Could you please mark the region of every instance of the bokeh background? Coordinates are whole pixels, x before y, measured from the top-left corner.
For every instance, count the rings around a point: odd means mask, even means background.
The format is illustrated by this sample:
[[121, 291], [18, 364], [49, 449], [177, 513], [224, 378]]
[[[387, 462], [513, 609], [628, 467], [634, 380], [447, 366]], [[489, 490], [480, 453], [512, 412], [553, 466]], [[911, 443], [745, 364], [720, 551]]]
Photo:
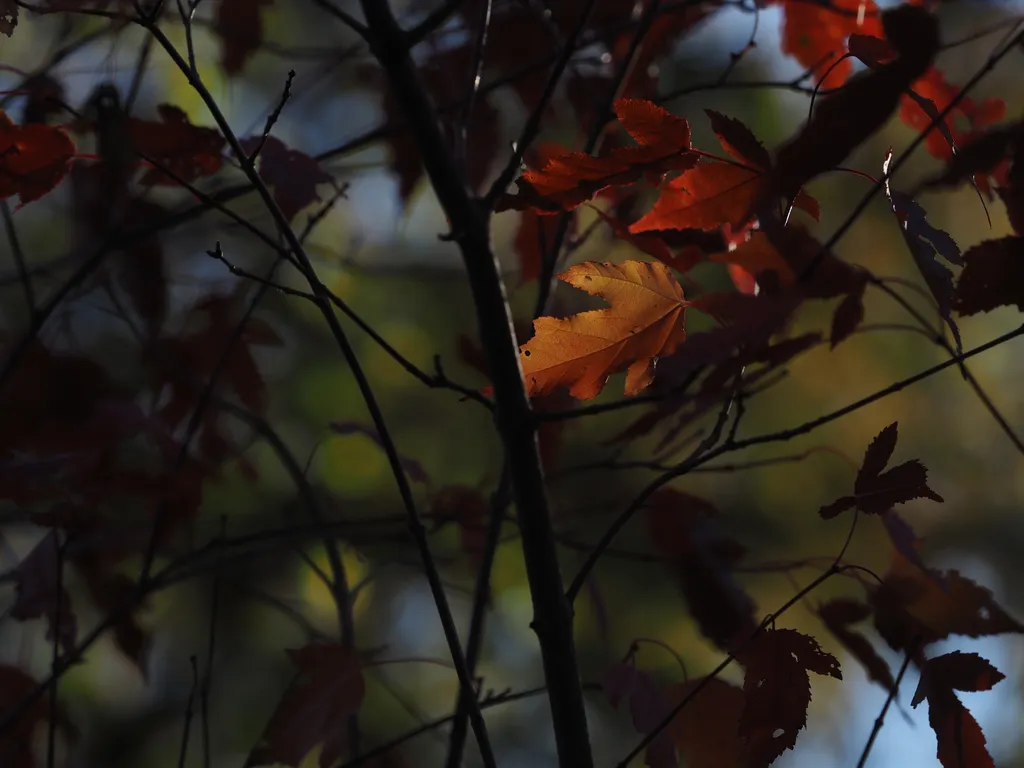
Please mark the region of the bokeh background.
[[[865, 446], [885, 425], [899, 420], [897, 459], [920, 458], [946, 504], [912, 502], [904, 515], [927, 540], [926, 559], [937, 567], [954, 567], [988, 587], [1011, 614], [1023, 618], [1024, 460], [953, 368], [799, 439], [733, 458], [757, 459], [818, 448], [802, 461], [742, 472], [694, 474], [675, 485], [718, 505], [728, 531], [750, 549], [740, 579], [765, 614], [815, 576], [813, 568], [780, 573], [756, 565], [835, 555], [848, 532], [843, 520], [822, 522], [816, 509], [848, 490]], [[63, 678], [60, 697], [83, 733], [72, 764], [100, 768], [177, 765], [192, 676], [191, 656], [206, 670], [212, 589], [218, 593], [210, 707], [213, 765], [241, 767], [291, 678], [285, 650], [337, 632], [331, 597], [307, 559], [324, 566], [326, 557], [310, 537], [295, 537], [231, 559], [153, 597], [141, 619], [154, 638], [145, 678], [106, 638]], [[330, 422], [370, 423], [353, 378], [311, 305], [272, 291], [257, 311], [286, 341], [257, 353], [270, 393], [269, 419], [302, 463], [333, 516], [348, 523], [343, 557], [355, 585], [358, 645], [381, 661], [367, 669], [367, 698], [361, 713], [366, 744], [379, 743], [453, 711], [455, 676], [384, 455], [365, 434], [333, 434]], [[308, 244], [320, 277], [409, 359], [428, 371], [439, 354], [449, 377], [476, 388], [485, 381], [460, 355], [461, 338], [475, 339], [473, 312], [457, 249], [437, 239], [446, 221], [424, 179], [402, 200], [386, 143], [377, 139], [323, 162], [348, 191], [315, 227]], [[353, 33], [306, 0], [276, 0], [261, 7], [266, 44], [233, 76], [222, 67], [222, 42], [211, 28], [219, 0], [200, 3], [192, 33], [199, 73], [240, 137], [257, 133], [278, 101], [288, 69], [296, 70], [295, 88], [273, 135], [310, 155], [328, 152], [380, 126], [388, 117], [365, 72], [371, 61]], [[659, 639], [684, 661], [645, 643], [638, 662], [666, 685], [711, 670], [722, 657], [691, 620], [671, 572], [654, 558], [642, 524], [624, 530], [578, 604], [576, 629], [585, 681], [596, 683], [637, 637]], [[485, 410], [445, 390], [430, 391], [410, 377], [369, 339], [347, 324], [402, 454], [418, 462], [425, 478], [413, 486], [426, 515], [439, 489], [459, 484], [490, 493], [501, 475], [501, 450]], [[818, 348], [793, 362], [784, 381], [750, 401], [742, 435], [799, 424], [942, 360], [945, 354], [918, 334], [890, 330], [857, 334], [834, 351]], [[572, 422], [565, 430], [551, 483], [567, 578], [583, 563], [579, 544], [593, 541], [651, 475], [647, 469], [585, 471], [578, 467], [611, 458], [606, 441], [637, 416], [630, 411]], [[15, 36], [0, 39], [0, 86], [11, 88], [48, 58], [59, 40], [96, 32], [96, 38], [52, 69], [78, 109], [100, 81], [130, 87], [145, 35], [133, 27], [112, 31], [103, 18], [42, 16], [23, 11]], [[742, 57], [726, 88], [693, 92], [666, 105], [691, 121], [696, 147], [717, 148], [702, 110], [713, 108], [745, 121], [771, 149], [790, 135], [806, 116], [808, 95], [781, 88], [735, 86], [742, 82], [790, 80], [804, 68], [779, 53], [780, 8], [768, 7], [758, 13], [757, 46]], [[852, 766], [886, 696], [831, 639], [810, 608], [853, 587], [835, 579], [787, 614], [782, 624], [813, 634], [843, 661], [844, 682], [815, 678], [809, 728], [779, 766]], [[543, 683], [518, 538], [509, 521], [495, 565], [484, 661], [479, 669], [488, 690], [527, 689]], [[265, 529], [297, 508], [292, 482], [267, 444], [242, 431], [235, 436], [260, 474], [255, 483], [230, 467], [221, 481], [207, 485], [191, 546], [217, 534]], [[238, 279], [204, 253], [218, 240], [233, 263], [259, 272], [273, 255], [238, 226], [214, 212], [166, 235], [173, 327], [200, 296], [233, 289]], [[942, 645], [981, 653], [1008, 677], [991, 692], [961, 695], [982, 726], [997, 766], [1024, 765], [1024, 639], [1008, 636]], [[750, 36], [755, 14], [729, 3], [692, 30], [657, 67], [659, 93], [714, 81]], [[67, 303], [44, 336], [100, 359], [126, 381], [136, 380], [134, 340], [102, 295], [88, 292]], [[1021, 3], [942, 3], [942, 39], [950, 42], [1002, 24], [1002, 30], [944, 52], [937, 63], [954, 84], [967, 80], [1024, 9]], [[555, 765], [545, 701], [536, 696], [487, 710], [502, 767]], [[56, 288], [72, 240], [66, 188], [13, 214], [30, 267], [55, 266], [37, 285], [41, 293]], [[881, 274], [921, 282], [883, 197], [878, 198], [839, 244], [837, 254]], [[871, 766], [937, 766], [926, 709], [908, 706], [917, 676], [911, 668], [872, 754]], [[931, 219], [964, 247], [1010, 232], [1000, 204], [990, 205], [991, 227], [975, 192], [964, 190], [920, 197]], [[1024, 431], [1020, 340], [973, 358], [970, 367], [1015, 430]], [[151, 117], [160, 102], [179, 105], [195, 124], [213, 125], [210, 114], [168, 57], [157, 48], [148, 56], [135, 113]], [[474, 573], [462, 552], [458, 527], [427, 524], [461, 631], [468, 623]], [[44, 675], [51, 658], [44, 625], [7, 618], [0, 625], [0, 659]], [[615, 712], [594, 692], [589, 710], [599, 766], [616, 763], [638, 738], [624, 712]], [[832, 173], [811, 185], [824, 213], [814, 232], [826, 239], [868, 187], [861, 177]], [[528, 320], [537, 286], [519, 281], [515, 212], [494, 219], [494, 239], [518, 317]], [[1004, 98], [1009, 119], [1020, 119], [1024, 96], [1017, 51], [986, 78], [974, 95]], [[442, 766], [448, 730], [439, 727], [401, 746], [381, 765]], [[896, 119], [846, 163], [877, 177], [886, 148], [903, 149], [915, 134]], [[892, 552], [883, 529], [866, 521], [858, 530], [847, 559], [884, 572]], [[490, 99], [500, 112], [497, 172], [527, 112], [507, 87]], [[2, 565], [13, 568], [41, 536], [12, 510], [3, 531]], [[646, 258], [601, 228], [571, 256], [575, 261]], [[962, 322], [965, 348], [981, 343], [1020, 322], [1008, 309]], [[19, 284], [7, 279], [0, 311], [5, 336], [27, 324]], [[867, 323], [906, 322], [891, 300], [868, 291]], [[894, 185], [905, 191], [938, 166], [920, 149]], [[567, 109], [547, 123], [543, 138], [567, 144], [580, 139]], [[270, 217], [251, 193], [228, 204], [248, 220], [272, 232]], [[705, 264], [691, 276], [706, 288], [729, 287], [724, 269]], [[176, 46], [185, 47], [184, 29], [172, 13], [163, 27]], [[621, 460], [647, 458], [657, 437], [631, 445]], [[185, 765], [202, 766], [199, 729], [194, 727]], [[598, 43], [579, 55], [579, 67], [600, 66], [603, 51]], [[230, 168], [203, 189], [238, 185], [242, 173]], [[163, 203], [187, 208], [188, 193], [161, 190]], [[77, 600], [80, 631], [100, 617]], [[567, 311], [579, 304], [571, 288], [558, 291]], [[14, 270], [6, 241], [1, 242], [4, 275]], [[4, 109], [17, 118], [22, 103], [11, 93]], [[300, 287], [299, 276], [281, 271], [279, 280]], [[931, 313], [922, 297], [907, 289], [908, 299]], [[878, 642], [894, 670], [902, 660]], [[616, 377], [601, 401], [622, 391]], [[524, 62], [539, 51], [524, 39]], [[584, 209], [581, 230], [595, 216]]]

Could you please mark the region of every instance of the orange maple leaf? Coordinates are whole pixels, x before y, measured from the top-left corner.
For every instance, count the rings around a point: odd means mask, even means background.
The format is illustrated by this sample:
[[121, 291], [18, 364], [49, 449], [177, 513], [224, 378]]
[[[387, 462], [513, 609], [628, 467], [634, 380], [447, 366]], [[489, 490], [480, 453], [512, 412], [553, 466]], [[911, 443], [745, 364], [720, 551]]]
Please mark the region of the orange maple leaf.
[[639, 146], [617, 147], [602, 157], [594, 157], [586, 153], [565, 151], [549, 155], [541, 168], [528, 170], [517, 181], [518, 195], [505, 194], [496, 202], [495, 211], [532, 209], [542, 213], [555, 213], [572, 210], [609, 186], [635, 183], [647, 175], [662, 175], [668, 172], [689, 169], [696, 163], [698, 155], [690, 150], [690, 129], [686, 120], [675, 116], [650, 101], [634, 99], [621, 99], [614, 104], [619, 122]]
[[75, 151], [74, 144], [64, 131], [44, 124], [17, 125], [0, 109], [0, 200], [18, 194], [23, 205], [42, 197], [54, 188], [65, 176]]
[[608, 301], [610, 308], [583, 312], [564, 319], [541, 317], [534, 321], [535, 336], [521, 348], [521, 360], [530, 396], [547, 394], [559, 387], [569, 387], [570, 394], [581, 400], [591, 400], [600, 393], [610, 375], [627, 369], [625, 395], [636, 395], [652, 383], [656, 358], [673, 353], [686, 339], [684, 312], [689, 303], [684, 299], [682, 289], [667, 266], [658, 262], [627, 261], [621, 264], [590, 262], [577, 265], [559, 275], [559, 279]]

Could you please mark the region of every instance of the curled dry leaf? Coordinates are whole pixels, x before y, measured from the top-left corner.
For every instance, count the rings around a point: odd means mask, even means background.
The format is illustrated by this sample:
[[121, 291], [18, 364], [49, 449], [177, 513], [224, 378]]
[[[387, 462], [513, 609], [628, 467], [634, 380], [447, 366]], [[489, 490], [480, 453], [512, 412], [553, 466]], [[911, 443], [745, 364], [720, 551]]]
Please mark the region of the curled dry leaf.
[[627, 370], [625, 394], [636, 395], [652, 383], [657, 358], [673, 353], [686, 339], [684, 316], [688, 303], [679, 284], [667, 266], [658, 262], [627, 261], [622, 264], [587, 262], [573, 267], [558, 276], [561, 280], [608, 301], [610, 308], [583, 312], [564, 319], [541, 317], [534, 321], [535, 336], [521, 348], [521, 361], [530, 396], [548, 394], [560, 387], [568, 387], [570, 394], [579, 399], [590, 400], [600, 393], [610, 375]]

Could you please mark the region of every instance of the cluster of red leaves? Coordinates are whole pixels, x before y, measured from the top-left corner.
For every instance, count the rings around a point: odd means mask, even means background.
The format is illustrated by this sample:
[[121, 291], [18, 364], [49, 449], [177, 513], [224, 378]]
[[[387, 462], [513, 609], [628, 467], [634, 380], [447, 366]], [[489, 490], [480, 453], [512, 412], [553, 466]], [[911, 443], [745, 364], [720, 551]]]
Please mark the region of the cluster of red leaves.
[[[665, 687], [636, 666], [634, 653], [608, 670], [602, 687], [614, 709], [627, 700], [635, 730], [644, 735], [656, 734], [646, 751], [646, 764], [654, 768], [676, 768], [680, 756], [693, 766], [768, 766], [793, 746], [806, 723], [811, 694], [809, 672], [841, 679], [838, 661], [809, 636], [791, 629], [768, 629], [755, 620], [755, 604], [729, 569], [745, 551], [741, 544], [715, 531], [716, 509], [706, 500], [674, 490], [663, 490], [651, 499], [647, 512], [651, 541], [678, 577], [692, 617], [704, 635], [723, 650], [730, 651], [745, 670], [742, 689], [720, 680], [695, 680]], [[956, 635], [975, 637], [1024, 632], [1024, 626], [1005, 612], [990, 592], [955, 571], [937, 572], [923, 566], [910, 527], [894, 514], [893, 506], [921, 497], [941, 500], [926, 484], [924, 466], [913, 460], [886, 469], [896, 444], [896, 424], [884, 429], [868, 448], [855, 484], [855, 494], [821, 509], [826, 518], [852, 507], [882, 519], [893, 538], [895, 553], [892, 567], [880, 583], [859, 579], [867, 598], [838, 597], [820, 606], [817, 612], [830, 633], [863, 667], [869, 678], [889, 690], [896, 684], [890, 668], [855, 625], [872, 618], [876, 633], [894, 650], [908, 655], [923, 673], [913, 704], [929, 700], [929, 719], [938, 741], [937, 755], [944, 768], [965, 765], [992, 765], [980, 728], [952, 690], [986, 690], [1003, 678], [988, 662], [972, 654], [955, 653], [929, 658], [924, 652], [929, 645]], [[682, 702], [683, 706], [665, 730], [656, 730]], [[896, 530], [909, 531], [911, 537], [892, 535]], [[958, 744], [967, 762], [959, 762]]]

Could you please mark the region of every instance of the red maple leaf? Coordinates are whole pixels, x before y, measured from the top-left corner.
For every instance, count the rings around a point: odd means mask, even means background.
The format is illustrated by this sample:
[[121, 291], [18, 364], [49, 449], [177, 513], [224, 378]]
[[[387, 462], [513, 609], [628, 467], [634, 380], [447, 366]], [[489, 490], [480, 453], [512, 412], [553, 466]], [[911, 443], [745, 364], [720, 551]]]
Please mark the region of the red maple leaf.
[[53, 718], [69, 737], [76, 734], [61, 709], [51, 711], [49, 696], [36, 696], [30, 705], [24, 707], [23, 702], [27, 697], [36, 693], [37, 687], [41, 684], [19, 668], [4, 663], [0, 668], [0, 716], [5, 718], [15, 712], [14, 718], [0, 735], [0, 755], [4, 755], [5, 768], [38, 768], [33, 752], [34, 746], [39, 743], [36, 737], [39, 727]]
[[288, 655], [299, 676], [282, 698], [265, 732], [264, 744], [256, 750], [254, 761], [268, 763], [275, 762], [297, 767], [313, 748], [322, 745], [319, 761], [320, 768], [328, 768], [336, 763], [344, 753], [347, 745], [346, 719], [359, 711], [366, 693], [360, 660], [352, 650], [336, 644], [312, 644], [299, 649], [287, 650]]
[[840, 0], [828, 6], [792, 0], [787, 0], [783, 5], [782, 51], [792, 56], [806, 68], [817, 68], [816, 81], [825, 89], [837, 88], [845, 83], [852, 70], [852, 61], [840, 59], [846, 51], [846, 40], [853, 34], [881, 37], [882, 29], [878, 9], [873, 0]]
[[883, 514], [895, 505], [919, 498], [927, 498], [941, 503], [944, 499], [927, 486], [927, 470], [918, 460], [912, 460], [884, 470], [895, 448], [898, 434], [898, 424], [894, 422], [879, 433], [869, 446], [856, 479], [853, 496], [846, 496], [820, 509], [819, 514], [826, 519], [830, 519], [855, 506], [865, 514]]
[[[658, 727], [670, 711], [670, 701], [667, 694], [648, 673], [636, 668], [632, 652], [627, 660], [612, 667], [606, 674], [602, 683], [602, 689], [613, 710], [618, 708], [623, 699], [627, 700], [633, 725], [637, 732], [646, 735]], [[666, 729], [658, 733], [646, 749], [645, 764], [651, 768], [676, 768], [678, 762], [670, 731]]]
[[940, 572], [925, 572], [898, 553], [882, 584], [871, 592], [870, 601], [875, 611], [874, 621], [877, 631], [893, 649], [901, 652], [956, 635], [978, 637], [1008, 633], [1024, 634], [1024, 625], [1009, 615], [996, 601], [991, 592], [953, 570]]
[[754, 211], [777, 194], [790, 200], [810, 180], [842, 163], [852, 151], [882, 127], [896, 109], [906, 89], [930, 67], [939, 48], [939, 32], [937, 20], [925, 10], [911, 5], [902, 5], [884, 13], [882, 19], [887, 39], [899, 56], [892, 62], [855, 77], [842, 89], [819, 100], [812, 116], [795, 137], [777, 151], [775, 167], [766, 182], [763, 194], [755, 200]]
[[591, 199], [608, 186], [633, 184], [646, 176], [660, 177], [669, 172], [690, 169], [698, 159], [697, 154], [691, 151], [689, 126], [686, 120], [675, 116], [649, 101], [621, 98], [615, 105], [620, 124], [640, 146], [618, 147], [599, 157], [580, 152], [565, 152], [547, 157], [543, 168], [527, 170], [517, 181], [518, 194], [502, 196], [495, 207], [495, 211], [535, 209], [539, 212], [553, 213], [572, 209]]
[[[968, 97], [962, 97], [958, 103], [942, 120], [941, 125], [958, 146], [967, 138], [968, 132], [958, 127], [956, 122], [958, 117], [967, 122], [969, 132], [977, 132], [1003, 119], [1006, 109], [1005, 101], [998, 98], [985, 98], [979, 103]], [[912, 86], [912, 90], [921, 97], [930, 101], [938, 113], [946, 109], [959, 92], [961, 88], [950, 84], [936, 67], [931, 67]], [[918, 101], [905, 94], [900, 103], [899, 115], [903, 122], [918, 131], [926, 130], [933, 121], [933, 116], [928, 114]], [[929, 152], [939, 159], [946, 160], [952, 157], [952, 149], [943, 131], [935, 128], [925, 137], [925, 144]]]
[[731, 569], [746, 551], [742, 545], [715, 530], [715, 521], [719, 514], [715, 507], [703, 499], [672, 489], [664, 489], [656, 493], [649, 502], [647, 509], [647, 521], [651, 539], [658, 551], [670, 558], [691, 613], [704, 635], [723, 650], [729, 650], [735, 641], [748, 637], [756, 630], [755, 605], [739, 583]]
[[213, 29], [222, 42], [221, 64], [228, 75], [238, 74], [244, 67], [248, 59], [261, 47], [263, 40], [263, 28], [260, 8], [272, 5], [273, 0], [221, 0], [217, 4]]
[[225, 145], [225, 139], [216, 129], [191, 125], [185, 112], [178, 107], [167, 104], [162, 104], [157, 107], [161, 120], [153, 121], [129, 118], [127, 122], [128, 136], [136, 151], [164, 167], [177, 178], [173, 178], [158, 167], [150, 169], [141, 179], [144, 184], [179, 186], [181, 181], [189, 182], [218, 172], [223, 164], [222, 152]]
[[819, 607], [818, 614], [829, 630], [851, 655], [858, 660], [867, 672], [870, 679], [878, 683], [887, 691], [891, 690], [895, 683], [890, 668], [864, 636], [850, 629], [850, 625], [865, 620], [872, 615], [872, 606], [847, 598], [837, 598]]
[[17, 125], [0, 109], [0, 200], [18, 194], [22, 205], [41, 198], [59, 184], [69, 170], [69, 164], [75, 152], [75, 145], [63, 130], [42, 124]]
[[[269, 135], [263, 144], [258, 160], [258, 174], [272, 188], [275, 201], [289, 221], [313, 202], [321, 199], [317, 190], [317, 185], [333, 183], [333, 178], [319, 164], [316, 160], [305, 153], [291, 148], [275, 137]], [[244, 150], [251, 154], [261, 143], [261, 138], [253, 137], [240, 141]]]
[[745, 668], [744, 685], [745, 702], [739, 728], [757, 765], [768, 765], [795, 745], [799, 731], [805, 727], [811, 696], [809, 672], [842, 679], [838, 659], [823, 650], [813, 638], [789, 628], [761, 631], [751, 644], [738, 656]]
[[673, 701], [680, 701], [690, 695], [699, 684], [704, 686], [693, 701], [680, 712], [673, 721], [670, 729], [674, 740], [688, 768], [745, 768], [749, 765], [746, 745], [739, 734], [740, 720], [745, 701], [743, 690], [717, 678], [709, 680], [702, 678], [673, 686], [669, 690], [669, 698]]
[[[721, 145], [739, 164], [705, 160], [672, 181], [662, 191], [652, 210], [631, 226], [629, 231], [636, 233], [654, 230], [693, 228], [708, 231], [728, 224], [734, 233], [742, 230], [749, 221], [754, 200], [761, 194], [763, 178], [772, 168], [770, 155], [749, 128], [740, 121], [711, 110], [705, 110]], [[820, 211], [816, 200], [800, 190], [793, 204], [817, 219]]]
[[77, 632], [76, 618], [71, 608], [71, 599], [66, 587], [58, 581], [58, 566], [65, 567], [59, 555], [60, 538], [56, 532], [50, 531], [21, 562], [16, 569], [15, 602], [9, 611], [12, 617], [19, 620], [46, 618], [48, 626], [47, 639], [53, 640], [56, 634], [63, 652], [68, 653], [74, 648]]
[[927, 699], [929, 707], [929, 722], [938, 740], [937, 757], [944, 768], [960, 768], [965, 765], [974, 768], [996, 768], [986, 746], [986, 740], [976, 720], [955, 694], [954, 690], [969, 691], [989, 690], [1006, 677], [986, 660], [975, 653], [952, 652], [948, 654], [927, 660], [922, 669], [920, 681], [912, 702], [913, 708]]

